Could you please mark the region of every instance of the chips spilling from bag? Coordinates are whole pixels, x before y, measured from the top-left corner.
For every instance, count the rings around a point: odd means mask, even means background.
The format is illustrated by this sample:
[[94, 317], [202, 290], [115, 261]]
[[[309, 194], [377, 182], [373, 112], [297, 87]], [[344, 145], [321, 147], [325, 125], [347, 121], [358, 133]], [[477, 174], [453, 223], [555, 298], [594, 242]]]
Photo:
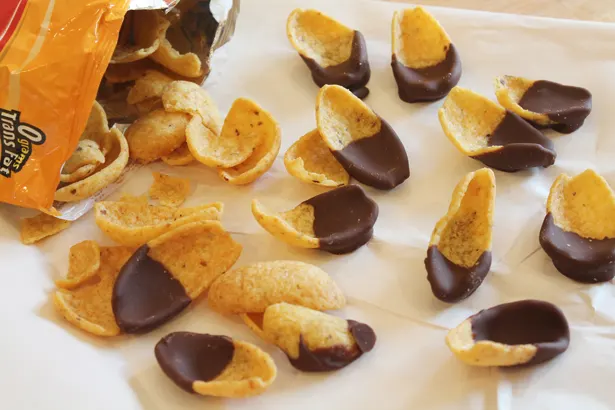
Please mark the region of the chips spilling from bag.
[[163, 206], [156, 206], [141, 202], [111, 201], [103, 201], [95, 204], [95, 222], [101, 230], [117, 243], [128, 246], [140, 246], [162, 234], [172, 230], [184, 224], [200, 220], [218, 221], [223, 211], [223, 204], [219, 203], [207, 204], [190, 208], [178, 208]]

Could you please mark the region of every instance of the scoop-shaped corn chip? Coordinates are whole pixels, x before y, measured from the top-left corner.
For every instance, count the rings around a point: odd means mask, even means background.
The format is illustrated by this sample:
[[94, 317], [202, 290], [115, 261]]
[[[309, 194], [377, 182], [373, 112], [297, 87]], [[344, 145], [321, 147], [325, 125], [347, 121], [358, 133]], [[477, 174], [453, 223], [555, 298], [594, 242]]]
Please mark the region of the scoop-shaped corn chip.
[[198, 221], [182, 225], [152, 240], [138, 249], [124, 266], [114, 285], [112, 305], [114, 314], [119, 328], [126, 333], [142, 333], [154, 329], [170, 320], [186, 308], [195, 299], [208, 288], [211, 283], [233, 265], [241, 253], [241, 246], [232, 239], [229, 233], [224, 230], [219, 222], [207, 221]]
[[615, 194], [603, 177], [590, 169], [574, 177], [563, 174], [558, 177], [552, 186], [547, 204], [547, 213], [540, 234], [540, 244], [551, 258], [556, 268], [564, 275], [579, 282], [592, 283], [610, 281], [615, 275], [615, 209]]
[[254, 345], [222, 336], [184, 332], [175, 332], [166, 336], [159, 341], [155, 348], [155, 356], [164, 373], [176, 384], [185, 391], [206, 396], [231, 397], [237, 398], [258, 395], [268, 388], [275, 379], [277, 374], [277, 369], [273, 360], [269, 355]]
[[560, 309], [550, 303], [536, 300], [523, 300], [500, 305], [482, 311], [472, 316], [450, 331], [446, 338], [447, 345], [457, 358], [469, 365], [476, 366], [510, 366], [538, 364], [552, 359], [565, 351], [568, 347], [570, 339], [568, 322]]
[[187, 143], [184, 143], [170, 154], [165, 156], [161, 157], [162, 161], [168, 165], [175, 166], [180, 166], [187, 165], [195, 161], [195, 159], [188, 147]]
[[201, 220], [181, 226], [154, 239], [148, 243], [150, 249], [149, 256], [164, 265], [183, 286], [189, 298], [194, 299], [210, 286], [213, 281], [229, 269], [237, 260], [242, 250], [242, 246], [234, 241], [229, 233], [225, 231], [220, 223], [216, 221], [206, 221]]
[[118, 129], [114, 128], [108, 134], [112, 141], [111, 149], [106, 158], [105, 164], [98, 168], [96, 172], [88, 177], [79, 181], [63, 187], [57, 190], [55, 194], [55, 200], [63, 202], [72, 202], [84, 199], [94, 194], [113, 182], [119, 177], [126, 166], [129, 158], [128, 144], [123, 134]]
[[588, 90], [578, 87], [568, 86], [544, 80], [535, 81], [520, 77], [508, 76], [503, 76], [495, 78], [495, 87], [497, 99], [504, 107], [530, 122], [540, 127], [547, 127], [552, 128], [559, 132], [568, 133], [575, 131], [583, 125], [586, 118], [590, 113], [592, 108], [592, 95]]
[[134, 85], [130, 90], [127, 96], [127, 104], [135, 104], [154, 99], [160, 99], [166, 86], [175, 80], [172, 78], [156, 70], [148, 70], [136, 80]]
[[69, 253], [69, 265], [68, 272], [65, 279], [60, 279], [55, 281], [57, 288], [72, 289], [77, 287], [95, 275], [100, 267], [100, 247], [95, 241], [87, 240], [71, 246]]
[[356, 360], [363, 354], [372, 350], [376, 341], [376, 336], [372, 328], [365, 324], [340, 318], [304, 307], [285, 303], [270, 305], [265, 311], [262, 322], [262, 334], [265, 340], [278, 346], [285, 352], [293, 366], [300, 370], [310, 372], [318, 372], [336, 370], [344, 367]]
[[351, 176], [360, 182], [379, 189], [392, 189], [407, 179], [410, 174], [408, 159], [404, 146], [391, 126], [358, 98], [344, 88], [336, 85], [324, 85], [317, 96], [316, 115], [318, 129], [324, 141], [334, 156]]
[[482, 162], [488, 166], [502, 171], [513, 172], [539, 166], [544, 167], [550, 167], [555, 161], [554, 143], [516, 114], [506, 110], [490, 100], [469, 90], [456, 86], [449, 94], [438, 113], [441, 125], [446, 136], [462, 153]]
[[421, 7], [394, 12], [392, 23], [392, 68], [397, 85], [400, 99], [408, 103], [437, 100], [442, 98], [458, 83], [462, 71], [460, 58], [448, 35], [443, 28], [431, 14]]
[[68, 174], [65, 173], [61, 173], [60, 178], [60, 182], [67, 184], [73, 183], [81, 180], [95, 173], [97, 166], [93, 164], [89, 164], [83, 166]]
[[336, 254], [340, 254], [352, 252], [369, 241], [373, 234], [373, 228], [378, 216], [378, 205], [366, 195], [364, 191], [357, 185], [348, 185], [323, 193], [305, 201], [290, 211], [274, 214], [269, 212], [255, 199], [252, 203], [252, 212], [258, 223], [271, 234], [281, 240], [295, 246], [306, 248], [316, 248]]
[[131, 30], [131, 34], [125, 37], [131, 40], [117, 46], [110, 62], [112, 64], [117, 64], [130, 63], [135, 61], [144, 59], [154, 53], [160, 47], [161, 41], [165, 39], [166, 32], [170, 25], [169, 21], [165, 19], [161, 11], [155, 10], [140, 10], [132, 15], [125, 29], [126, 30]]
[[67, 160], [62, 169], [62, 174], [70, 174], [86, 165], [92, 165], [96, 166], [105, 162], [105, 157], [98, 144], [94, 141], [88, 139], [84, 139], [79, 141], [77, 146], [71, 157]]
[[287, 19], [287, 35], [292, 45], [302, 58], [310, 70], [315, 83], [320, 87], [326, 84], [337, 84], [350, 90], [360, 98], [365, 98], [370, 91], [364, 86], [368, 83], [371, 74], [364, 37], [360, 32], [353, 30], [330, 17], [316, 10], [294, 9]]
[[284, 163], [287, 170], [290, 174], [303, 181], [329, 187], [335, 187], [349, 184], [350, 176], [333, 155], [323, 140], [317, 128], [304, 135], [289, 148], [285, 154], [284, 159]]
[[468, 174], [458, 183], [454, 191], [448, 212], [435, 226], [431, 239], [425, 262], [432, 291], [438, 299], [451, 303], [460, 301], [471, 295], [480, 285], [490, 270], [492, 258], [491, 251], [493, 216], [495, 201], [495, 176], [490, 169], [485, 168]]
[[117, 201], [122, 202], [127, 202], [140, 204], [144, 205], [148, 205], [149, 201], [148, 202], [148, 197], [145, 195], [135, 196], [131, 194], [123, 193], [119, 200]]
[[174, 177], [156, 172], [153, 172], [154, 181], [148, 192], [151, 199], [158, 200], [162, 206], [177, 207], [183, 203], [190, 192], [190, 181], [187, 179]]
[[88, 118], [85, 129], [81, 136], [81, 140], [90, 140], [96, 142], [104, 157], [112, 148], [114, 138], [110, 134], [110, 129], [109, 129], [107, 116], [102, 106], [96, 101], [94, 101], [92, 109]]
[[245, 185], [253, 182], [268, 171], [272, 166], [279, 152], [281, 144], [281, 131], [279, 125], [269, 113], [265, 115], [261, 115], [263, 125], [258, 127], [258, 132], [262, 133], [261, 141], [256, 147], [253, 153], [245, 161], [240, 164], [230, 168], [220, 168], [218, 171], [221, 178], [230, 183], [236, 185]]
[[20, 234], [22, 243], [27, 244], [32, 244], [62, 231], [66, 229], [70, 226], [71, 222], [65, 220], [59, 219], [45, 213], [42, 213], [30, 218], [26, 218], [21, 221], [21, 230]]
[[330, 310], [342, 308], [346, 302], [343, 293], [327, 273], [315, 266], [297, 261], [271, 261], [256, 263], [233, 270], [219, 277], [211, 286], [208, 296], [208, 300], [212, 309], [224, 314], [255, 313], [262, 313], [269, 305], [285, 302], [308, 307], [317, 310]]
[[101, 247], [100, 252], [100, 267], [90, 279], [80, 283], [74, 289], [60, 289], [55, 292], [53, 298], [56, 308], [68, 322], [90, 333], [100, 336], [114, 336], [120, 333], [112, 308], [112, 291], [117, 276], [125, 263], [133, 253], [133, 249], [128, 247]]
[[155, 68], [155, 63], [149, 59], [142, 59], [130, 63], [118, 64], [110, 64], [107, 68], [104, 75], [104, 79], [107, 83], [112, 84], [125, 83], [137, 80], [145, 74], [149, 70]]
[[198, 116], [193, 117], [186, 130], [186, 139], [191, 152], [198, 161], [208, 166], [230, 168], [245, 162], [262, 142], [272, 123], [276, 123], [272, 116], [253, 101], [245, 98], [235, 100], [224, 122], [220, 136], [216, 134], [203, 119]]
[[162, 100], [165, 110], [169, 112], [181, 112], [193, 115], [193, 116], [200, 115], [203, 120], [203, 123], [217, 135], [219, 134], [223, 123], [218, 109], [215, 103], [206, 91], [197, 84], [187, 81], [174, 81], [165, 88], [162, 96]]
[[204, 76], [205, 72], [202, 66], [202, 62], [196, 54], [192, 52], [182, 53], [175, 49], [172, 43], [166, 37], [161, 40], [160, 47], [151, 55], [151, 59], [175, 73], [179, 74], [185, 77], [192, 78]]
[[167, 112], [163, 109], [159, 109], [149, 113], [135, 121], [126, 131], [126, 137], [130, 150], [130, 157], [142, 163], [148, 163], [156, 160], [163, 156], [171, 154], [176, 149], [180, 147], [186, 140], [186, 128], [191, 118], [188, 114]]
[[210, 220], [215, 221], [219, 220], [223, 210], [223, 204], [219, 203], [208, 204], [190, 208], [175, 208], [163, 206], [155, 206], [137, 202], [120, 202], [104, 201], [95, 204], [95, 220], [99, 228], [113, 240], [123, 245], [130, 246], [140, 246], [164, 233], [172, 230], [181, 225], [200, 220]]

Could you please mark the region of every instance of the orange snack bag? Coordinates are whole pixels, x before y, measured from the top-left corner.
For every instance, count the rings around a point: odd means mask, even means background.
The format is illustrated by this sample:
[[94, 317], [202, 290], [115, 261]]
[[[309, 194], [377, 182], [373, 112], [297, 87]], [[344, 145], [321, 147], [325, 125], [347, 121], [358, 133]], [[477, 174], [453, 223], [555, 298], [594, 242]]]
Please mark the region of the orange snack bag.
[[70, 157], [78, 142], [87, 120], [102, 77], [113, 53], [123, 19], [129, 5], [130, 0], [0, 0], [0, 201], [31, 208], [47, 209], [51, 207], [63, 164]]

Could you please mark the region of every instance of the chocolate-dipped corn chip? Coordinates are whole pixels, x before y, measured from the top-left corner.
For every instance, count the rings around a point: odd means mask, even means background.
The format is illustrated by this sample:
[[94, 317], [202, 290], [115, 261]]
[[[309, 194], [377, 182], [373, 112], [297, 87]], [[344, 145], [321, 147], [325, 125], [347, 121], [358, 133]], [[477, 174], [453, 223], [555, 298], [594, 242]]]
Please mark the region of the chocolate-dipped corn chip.
[[258, 328], [257, 332], [263, 339], [280, 347], [285, 353], [294, 367], [304, 372], [321, 372], [337, 370], [346, 366], [359, 358], [363, 354], [372, 350], [376, 342], [376, 335], [372, 328], [366, 324], [344, 319], [304, 307], [285, 303], [270, 305], [265, 311], [259, 323], [252, 321], [249, 317], [244, 315], [244, 320], [248, 319], [248, 325], [253, 329]]
[[378, 216], [378, 205], [366, 195], [362, 188], [356, 185], [348, 185], [323, 193], [303, 202], [292, 210], [276, 214], [269, 213], [256, 198], [252, 203], [252, 212], [258, 223], [271, 234], [281, 240], [297, 247], [319, 249], [336, 254], [342, 254], [352, 252], [369, 241], [373, 235], [373, 228]]
[[421, 7], [395, 11], [392, 22], [392, 60], [391, 65], [398, 88], [398, 93], [401, 100], [409, 103], [439, 100], [447, 95], [452, 88], [458, 84], [462, 71], [461, 61], [458, 52], [443, 28], [433, 16]]
[[558, 177], [551, 188], [547, 204], [547, 213], [540, 232], [540, 244], [551, 259], [556, 268], [564, 275], [578, 282], [593, 283], [609, 281], [615, 277], [615, 209], [615, 194], [603, 177], [592, 170], [587, 170], [574, 177], [563, 174]]
[[540, 128], [550, 128], [562, 133], [570, 133], [575, 131], [583, 125], [592, 108], [592, 96], [590, 92], [583, 88], [564, 85], [550, 81], [542, 80], [535, 81], [520, 77], [508, 76], [503, 76], [495, 79], [495, 85], [496, 95], [501, 105]]
[[322, 87], [317, 97], [316, 114], [318, 129], [323, 139], [335, 157], [351, 176], [360, 182], [378, 189], [387, 190], [392, 189], [404, 182], [410, 175], [409, 162], [404, 146], [391, 126], [368, 106], [345, 89], [334, 85], [327, 85]]
[[568, 322], [560, 309], [550, 303], [536, 300], [524, 300], [496, 306], [482, 311], [467, 319], [447, 334], [446, 342], [450, 350], [462, 361], [473, 366], [502, 366], [535, 365], [552, 359], [565, 351], [568, 347], [570, 338]]
[[485, 168], [468, 174], [462, 179], [454, 190], [448, 212], [436, 225], [432, 234], [425, 263], [432, 292], [439, 299], [445, 302], [454, 303], [469, 297], [479, 287], [490, 270], [492, 258], [491, 251], [493, 216], [495, 201], [495, 177], [490, 169]]
[[349, 28], [330, 17], [316, 10], [295, 9], [289, 16], [287, 22], [287, 35], [292, 45], [311, 71], [314, 82], [320, 87], [326, 84], [336, 84], [346, 88], [362, 99], [369, 95], [369, 90], [365, 87], [369, 80], [371, 74], [364, 37], [360, 32]]
[[440, 122], [445, 134], [454, 145], [464, 154], [483, 163], [488, 166], [501, 171], [514, 172], [535, 167], [550, 167], [555, 161], [556, 155], [553, 142], [529, 124], [516, 114], [503, 108], [486, 98], [467, 89], [455, 87], [449, 94], [438, 113]]
[[224, 336], [186, 332], [174, 332], [162, 338], [155, 347], [155, 356], [164, 373], [178, 386], [189, 393], [195, 393], [206, 396], [231, 397], [236, 398], [254, 396], [262, 393], [273, 383], [277, 374], [277, 369], [273, 360], [268, 354], [254, 345]]

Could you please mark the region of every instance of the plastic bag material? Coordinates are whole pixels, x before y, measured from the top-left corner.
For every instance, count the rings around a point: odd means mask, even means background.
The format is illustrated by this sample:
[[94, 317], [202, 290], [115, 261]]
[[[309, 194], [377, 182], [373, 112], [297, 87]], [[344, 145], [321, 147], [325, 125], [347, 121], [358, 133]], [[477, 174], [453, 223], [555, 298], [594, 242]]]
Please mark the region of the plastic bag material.
[[101, 80], [115, 48], [124, 16], [128, 9], [130, 0], [1, 0], [0, 8], [0, 201], [26, 207], [46, 210], [50, 208], [60, 179], [60, 170], [75, 148], [86, 123]]

